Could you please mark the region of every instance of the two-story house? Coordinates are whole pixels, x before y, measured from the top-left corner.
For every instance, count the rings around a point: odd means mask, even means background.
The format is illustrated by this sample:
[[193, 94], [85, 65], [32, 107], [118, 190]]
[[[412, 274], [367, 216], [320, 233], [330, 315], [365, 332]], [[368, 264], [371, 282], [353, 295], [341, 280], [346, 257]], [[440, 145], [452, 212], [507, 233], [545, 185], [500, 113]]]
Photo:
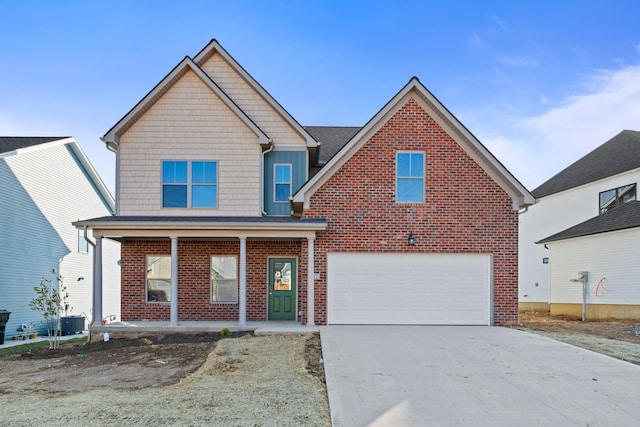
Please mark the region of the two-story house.
[[[2, 242], [0, 246], [0, 308], [11, 312], [6, 329], [6, 338], [18, 335], [17, 329], [23, 325], [31, 325], [42, 333], [47, 330], [42, 314], [31, 310], [28, 303], [36, 296], [34, 289], [44, 278], [57, 285], [56, 276], [62, 276], [69, 295], [66, 315], [86, 317], [90, 323], [93, 316], [93, 241], [85, 238], [84, 230], [73, 227], [72, 222], [85, 217], [111, 215], [114, 211], [114, 200], [76, 140], [71, 137], [5, 137], [0, 137], [0, 218], [2, 226]], [[120, 294], [119, 243], [108, 241], [103, 252], [104, 299], [100, 294], [105, 315], [112, 319], [120, 319]], [[82, 326], [85, 319], [77, 319]], [[99, 314], [98, 323], [103, 318]]]
[[[584, 306], [588, 318], [607, 317], [637, 317], [640, 313], [640, 291], [634, 271], [640, 249], [637, 238], [640, 224], [640, 208], [637, 202], [637, 184], [640, 179], [640, 131], [625, 130], [572, 164], [532, 191], [539, 202], [520, 215], [520, 286], [519, 297], [521, 310], [549, 311], [554, 314], [580, 315]], [[580, 272], [587, 272], [585, 287], [578, 279]]]
[[414, 77], [363, 127], [303, 127], [214, 40], [193, 58], [186, 57], [102, 138], [108, 148], [117, 154], [116, 215], [79, 221], [77, 227], [91, 227], [99, 249], [104, 238], [118, 240], [122, 246], [122, 319], [127, 320], [167, 320], [172, 325], [189, 320], [229, 320], [244, 326], [248, 321], [289, 320], [308, 325], [350, 323], [463, 324], [504, 324], [517, 320], [517, 211], [535, 201], [531, 195], [492, 154]]

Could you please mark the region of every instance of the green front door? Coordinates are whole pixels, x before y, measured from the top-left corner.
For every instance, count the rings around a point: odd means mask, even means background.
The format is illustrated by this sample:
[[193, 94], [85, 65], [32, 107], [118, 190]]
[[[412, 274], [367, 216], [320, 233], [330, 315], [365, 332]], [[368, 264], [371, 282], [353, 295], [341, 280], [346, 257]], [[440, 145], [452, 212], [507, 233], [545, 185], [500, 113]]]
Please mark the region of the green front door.
[[268, 320], [296, 320], [296, 260], [289, 258], [273, 258], [269, 260], [269, 299]]

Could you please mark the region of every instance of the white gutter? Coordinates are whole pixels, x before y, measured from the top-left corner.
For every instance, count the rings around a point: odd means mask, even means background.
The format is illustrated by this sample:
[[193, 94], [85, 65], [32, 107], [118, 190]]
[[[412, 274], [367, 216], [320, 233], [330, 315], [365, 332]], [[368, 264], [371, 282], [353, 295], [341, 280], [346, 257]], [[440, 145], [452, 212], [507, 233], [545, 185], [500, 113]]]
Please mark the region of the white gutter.
[[261, 157], [260, 170], [261, 174], [260, 179], [260, 192], [261, 208], [261, 212], [263, 216], [267, 216], [265, 209], [265, 201], [264, 194], [265, 178], [264, 171], [265, 155], [270, 152], [273, 151], [274, 147], [273, 141], [270, 138], [268, 141], [269, 145], [268, 149], [262, 152]]

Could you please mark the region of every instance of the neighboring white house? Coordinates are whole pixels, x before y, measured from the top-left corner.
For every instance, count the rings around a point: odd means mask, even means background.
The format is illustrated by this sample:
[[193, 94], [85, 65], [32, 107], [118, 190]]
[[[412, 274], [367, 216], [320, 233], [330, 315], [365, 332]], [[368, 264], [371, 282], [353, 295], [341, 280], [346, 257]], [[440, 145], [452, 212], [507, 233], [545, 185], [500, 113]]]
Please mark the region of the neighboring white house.
[[[625, 130], [560, 172], [531, 192], [539, 201], [520, 215], [519, 240], [519, 304], [521, 310], [550, 310], [552, 314], [579, 314], [582, 306], [581, 283], [569, 281], [578, 277], [578, 271], [591, 271], [596, 265], [564, 265], [558, 251], [551, 252], [542, 240], [610, 211], [629, 201], [636, 200], [637, 184], [640, 179], [640, 132]], [[624, 257], [630, 249], [622, 243], [630, 229], [608, 233], [608, 251]], [[577, 290], [580, 299], [569, 303], [579, 305], [568, 309], [568, 299], [561, 296], [560, 287]], [[595, 289], [601, 278], [590, 274], [587, 285], [589, 296], [595, 297]], [[581, 250], [590, 250], [585, 245], [594, 243], [601, 244], [600, 238], [576, 239]], [[558, 243], [553, 246], [558, 248], [563, 244]], [[565, 271], [566, 267], [576, 271]]]
[[[640, 255], [640, 201], [630, 201], [623, 205], [538, 242], [547, 245], [552, 262], [550, 266], [550, 290], [551, 314], [583, 315], [585, 319], [613, 318], [640, 318], [640, 279], [637, 272]], [[577, 280], [581, 274], [585, 283]]]
[[[41, 330], [42, 315], [29, 309], [29, 302], [35, 295], [34, 287], [44, 278], [52, 280], [61, 275], [70, 295], [69, 302], [72, 308], [67, 315], [85, 315], [90, 322], [92, 314], [93, 248], [84, 238], [84, 233], [73, 226], [72, 222], [84, 217], [113, 214], [115, 201], [74, 138], [68, 137], [0, 137], [0, 222], [2, 226], [2, 241], [0, 245], [0, 308], [11, 312], [4, 339], [17, 335], [17, 328], [22, 324], [32, 324]], [[120, 255], [119, 243], [111, 241], [104, 245], [103, 256], [106, 260], [103, 265], [104, 290], [103, 301], [103, 316], [115, 315], [119, 319], [120, 307], [120, 273], [118, 263]]]

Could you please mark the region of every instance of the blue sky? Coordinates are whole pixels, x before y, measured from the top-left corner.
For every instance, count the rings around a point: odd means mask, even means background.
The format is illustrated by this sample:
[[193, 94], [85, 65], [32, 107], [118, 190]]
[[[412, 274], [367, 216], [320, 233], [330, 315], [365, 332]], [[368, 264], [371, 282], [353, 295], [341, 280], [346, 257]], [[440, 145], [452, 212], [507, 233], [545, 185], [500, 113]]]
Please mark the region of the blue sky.
[[303, 125], [363, 125], [414, 75], [492, 151], [494, 155], [530, 190], [624, 129], [640, 130], [640, 4], [636, 1], [408, 1], [69, 1], [0, 1], [0, 135], [41, 136], [74, 135], [110, 189], [114, 188], [115, 156], [98, 140], [186, 55], [195, 56], [213, 37]]

